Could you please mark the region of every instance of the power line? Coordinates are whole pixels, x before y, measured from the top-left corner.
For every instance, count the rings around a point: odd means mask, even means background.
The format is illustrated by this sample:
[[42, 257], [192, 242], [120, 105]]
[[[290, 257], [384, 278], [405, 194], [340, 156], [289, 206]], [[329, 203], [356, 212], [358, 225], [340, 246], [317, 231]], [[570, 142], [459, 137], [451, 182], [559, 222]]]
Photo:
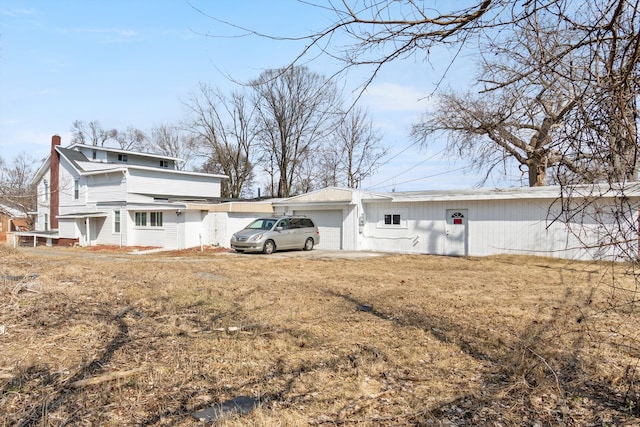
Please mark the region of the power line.
[[[370, 188], [377, 188], [381, 186], [385, 183], [398, 177], [410, 171], [439, 155], [445, 151], [445, 148], [439, 151], [428, 157], [411, 167], [398, 174], [386, 179], [386, 180], [379, 182]], [[392, 158], [390, 160], [394, 158], [412, 146], [410, 145], [402, 151]], [[388, 161], [384, 163], [385, 165]]]
[[[448, 174], [453, 172], [457, 172], [466, 169], [466, 167], [462, 167], [454, 169], [453, 169], [438, 173], [409, 180], [402, 182], [394, 184], [397, 185], [401, 185], [418, 181], [431, 178], [434, 177]], [[376, 185], [378, 186], [367, 188], [370, 190], [374, 190], [383, 186], [379, 185]], [[385, 182], [387, 181], [382, 181]]]

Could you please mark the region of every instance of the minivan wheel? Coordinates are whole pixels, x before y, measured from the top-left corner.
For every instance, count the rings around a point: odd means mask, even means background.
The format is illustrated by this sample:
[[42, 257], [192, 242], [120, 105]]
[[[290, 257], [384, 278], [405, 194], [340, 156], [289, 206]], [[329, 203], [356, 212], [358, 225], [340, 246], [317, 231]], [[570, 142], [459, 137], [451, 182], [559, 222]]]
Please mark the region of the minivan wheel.
[[264, 245], [263, 248], [263, 253], [266, 254], [272, 254], [276, 249], [275, 243], [271, 240], [267, 240]]
[[302, 248], [306, 251], [309, 251], [313, 249], [314, 245], [314, 241], [312, 238], [308, 238], [305, 243], [304, 247]]

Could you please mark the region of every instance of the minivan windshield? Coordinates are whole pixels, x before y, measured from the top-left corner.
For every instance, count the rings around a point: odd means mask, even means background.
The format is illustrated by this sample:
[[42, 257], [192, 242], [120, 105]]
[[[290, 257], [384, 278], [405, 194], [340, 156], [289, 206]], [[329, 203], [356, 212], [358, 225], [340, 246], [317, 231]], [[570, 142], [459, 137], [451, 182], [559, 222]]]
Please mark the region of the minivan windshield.
[[249, 224], [245, 229], [254, 229], [269, 230], [272, 228], [276, 221], [276, 219], [267, 218], [265, 219], [258, 219]]

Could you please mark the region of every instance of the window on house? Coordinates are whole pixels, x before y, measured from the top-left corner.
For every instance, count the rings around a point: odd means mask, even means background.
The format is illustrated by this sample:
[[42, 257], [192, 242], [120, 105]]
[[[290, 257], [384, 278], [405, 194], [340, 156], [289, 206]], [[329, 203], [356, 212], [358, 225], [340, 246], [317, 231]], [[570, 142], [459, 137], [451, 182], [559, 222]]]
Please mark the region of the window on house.
[[80, 199], [79, 198], [79, 180], [77, 179], [75, 180], [74, 181], [74, 200]]
[[92, 150], [92, 158], [94, 161], [97, 157], [97, 152], [96, 150]]
[[116, 210], [115, 212], [114, 210], [114, 221], [113, 225], [114, 233], [120, 233], [121, 220], [120, 215], [120, 210]]
[[118, 161], [123, 162], [128, 162], [128, 155], [126, 154], [118, 154]]
[[161, 212], [150, 212], [150, 226], [155, 227], [161, 227], [163, 224], [163, 213]]
[[49, 229], [49, 215], [45, 213], [44, 216], [44, 231], [48, 231]]
[[169, 161], [167, 160], [160, 160], [160, 167], [167, 168], [169, 167]]
[[399, 214], [385, 214], [384, 217], [384, 224], [387, 225], [400, 225], [401, 223], [401, 215]]
[[147, 213], [145, 212], [136, 212], [135, 215], [135, 225], [141, 227], [143, 227], [147, 225]]
[[49, 199], [49, 185], [47, 180], [44, 180], [44, 197], [45, 201], [48, 201]]

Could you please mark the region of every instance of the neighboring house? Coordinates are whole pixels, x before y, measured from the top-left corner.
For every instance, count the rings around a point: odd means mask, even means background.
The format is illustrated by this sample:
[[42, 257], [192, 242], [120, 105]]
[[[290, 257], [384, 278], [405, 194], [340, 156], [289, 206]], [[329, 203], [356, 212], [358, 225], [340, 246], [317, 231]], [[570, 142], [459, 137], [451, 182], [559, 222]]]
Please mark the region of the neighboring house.
[[[607, 250], [597, 246], [607, 229], [614, 231], [627, 250], [626, 257], [638, 257], [638, 208], [640, 204], [640, 189], [637, 184], [629, 184], [623, 193], [631, 209], [625, 213], [622, 230], [612, 217], [620, 213], [607, 216], [606, 212], [616, 211], [613, 203], [622, 194], [612, 189], [593, 191], [594, 187], [584, 187], [582, 196], [577, 190], [572, 196], [576, 204], [596, 200], [582, 215], [573, 217], [565, 223], [560, 215], [561, 192], [559, 187], [516, 188], [491, 190], [487, 189], [380, 193], [346, 189], [330, 188], [274, 202], [275, 213], [303, 214], [313, 218], [320, 229], [320, 243], [317, 248], [463, 256], [482, 256], [498, 254], [526, 254], [561, 258], [590, 260], [596, 257], [617, 257]], [[603, 224], [593, 220], [595, 210], [604, 220]]]
[[7, 233], [10, 233], [18, 231], [26, 231], [29, 227], [29, 222], [28, 215], [18, 206], [8, 201], [2, 200], [4, 201], [0, 201], [0, 243], [4, 243], [7, 242]]
[[207, 211], [188, 207], [189, 203], [218, 202], [223, 175], [179, 171], [176, 167], [177, 158], [103, 147], [74, 144], [66, 148], [60, 146], [60, 136], [52, 136], [51, 153], [36, 173], [33, 182], [37, 187], [38, 201], [34, 235], [52, 244], [68, 245], [76, 243], [83, 246], [102, 244], [111, 244], [125, 246], [148, 246], [178, 249], [199, 245], [203, 234], [209, 233], [202, 228], [206, 223], [203, 218]]

